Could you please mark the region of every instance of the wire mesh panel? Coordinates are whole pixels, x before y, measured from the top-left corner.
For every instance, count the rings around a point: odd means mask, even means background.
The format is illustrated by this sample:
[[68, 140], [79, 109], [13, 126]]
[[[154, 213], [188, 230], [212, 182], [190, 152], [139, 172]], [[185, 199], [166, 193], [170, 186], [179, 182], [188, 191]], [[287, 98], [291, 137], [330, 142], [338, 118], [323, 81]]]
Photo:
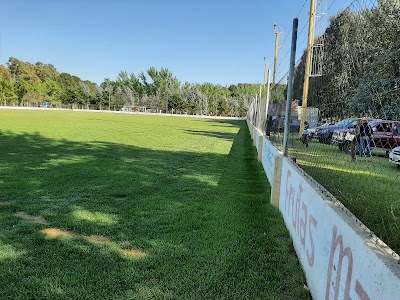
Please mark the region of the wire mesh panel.
[[[314, 38], [310, 70], [307, 74], [309, 82], [304, 132], [300, 132], [300, 121], [304, 102], [303, 95], [306, 61], [305, 41], [299, 40], [297, 49], [303, 52], [296, 64], [293, 86], [293, 98], [290, 102], [291, 109], [289, 124], [288, 155], [296, 160], [301, 167], [334, 195], [379, 237], [400, 254], [400, 70], [400, 0], [373, 1], [369, 0], [354, 0], [350, 6], [334, 16], [330, 16], [330, 22]], [[263, 101], [255, 100], [249, 108], [254, 124], [258, 124], [278, 149], [283, 150], [284, 119], [287, 93], [287, 83], [289, 64], [289, 55], [282, 55], [277, 71], [281, 79], [275, 84], [271, 84], [268, 116]], [[315, 20], [315, 29], [320, 26], [319, 21]], [[319, 0], [318, 6], [325, 0]]]
[[[284, 129], [286, 104], [287, 92], [287, 79], [288, 73], [286, 73], [275, 85], [271, 86], [270, 95], [270, 100], [267, 120], [270, 120], [266, 124], [266, 130], [268, 131], [270, 140], [278, 149], [282, 151], [283, 149]], [[298, 118], [294, 118], [291, 124], [292, 129], [296, 130], [296, 126], [300, 124], [295, 121]]]
[[[318, 62], [318, 76], [310, 76], [309, 84], [306, 135], [292, 134], [289, 145], [289, 155], [296, 158], [297, 163], [338, 198], [372, 230], [399, 254], [400, 252], [400, 147], [400, 22], [400, 5], [398, 0], [376, 1], [359, 0], [353, 2], [351, 6], [332, 18], [323, 35], [316, 37], [314, 42], [318, 44], [323, 43], [323, 51], [316, 53], [314, 47], [313, 59]], [[297, 65], [294, 87], [294, 96], [301, 106], [305, 68], [305, 54]]]

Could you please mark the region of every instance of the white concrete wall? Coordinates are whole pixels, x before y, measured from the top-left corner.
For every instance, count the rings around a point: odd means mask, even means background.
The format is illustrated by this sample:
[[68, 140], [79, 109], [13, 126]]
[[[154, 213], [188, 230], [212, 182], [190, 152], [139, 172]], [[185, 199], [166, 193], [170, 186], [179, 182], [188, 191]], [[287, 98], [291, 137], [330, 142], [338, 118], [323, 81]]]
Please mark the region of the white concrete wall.
[[248, 121], [247, 120], [248, 127], [253, 139], [253, 144], [256, 148], [259, 155], [259, 159], [262, 163], [263, 167], [269, 182], [272, 186], [274, 175], [275, 161], [275, 157], [282, 156], [282, 152], [279, 151], [269, 140], [266, 136]]
[[263, 138], [262, 157], [261, 161], [265, 172], [267, 176], [269, 183], [272, 185], [274, 178], [275, 161], [275, 157], [280, 156], [282, 156], [282, 153], [270, 142], [268, 138], [264, 136]]
[[255, 140], [257, 152], [259, 152], [261, 150], [260, 143], [260, 139], [264, 138], [263, 137], [263, 135], [256, 127], [255, 130]]
[[295, 248], [306, 275], [308, 285], [314, 299], [362, 299], [400, 299], [400, 266], [396, 257], [391, 256], [383, 243], [381, 248], [376, 246], [376, 240], [371, 232], [337, 201], [328, 201], [315, 184], [305, 175], [303, 171], [285, 157], [282, 166], [282, 174], [279, 206], [287, 227], [292, 237]]

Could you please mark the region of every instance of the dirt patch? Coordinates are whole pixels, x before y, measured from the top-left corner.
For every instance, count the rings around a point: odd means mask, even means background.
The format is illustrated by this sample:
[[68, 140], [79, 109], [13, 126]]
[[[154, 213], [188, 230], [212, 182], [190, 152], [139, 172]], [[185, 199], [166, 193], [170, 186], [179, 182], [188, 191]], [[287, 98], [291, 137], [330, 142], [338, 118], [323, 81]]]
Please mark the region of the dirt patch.
[[47, 228], [40, 231], [46, 235], [46, 236], [50, 238], [67, 237], [71, 237], [75, 236], [71, 233], [70, 232], [55, 228]]
[[89, 242], [99, 244], [111, 244], [112, 242], [111, 240], [104, 236], [100, 235], [93, 235], [87, 236], [75, 234], [75, 233], [63, 230], [56, 228], [47, 228], [40, 231], [46, 235], [46, 236], [50, 238], [67, 237], [71, 237], [81, 239], [83, 239]]
[[[105, 236], [99, 235], [92, 235], [88, 236], [78, 235], [71, 232], [62, 230], [57, 228], [47, 228], [40, 231], [45, 234], [49, 238], [71, 237], [83, 239], [89, 242], [96, 244], [110, 244], [113, 242]], [[135, 249], [119, 249], [118, 252], [123, 255], [130, 257], [137, 258], [144, 258], [148, 256], [147, 253], [139, 249], [133, 248]]]
[[131, 257], [138, 258], [143, 258], [148, 256], [148, 254], [141, 250], [137, 249], [120, 249], [119, 252], [124, 255]]
[[107, 237], [100, 235], [91, 235], [89, 236], [83, 236], [84, 239], [92, 243], [107, 244], [113, 243]]
[[47, 225], [48, 223], [43, 217], [39, 216], [33, 216], [26, 213], [22, 211], [14, 214], [14, 216], [16, 216], [20, 218], [31, 222], [36, 224], [40, 224]]

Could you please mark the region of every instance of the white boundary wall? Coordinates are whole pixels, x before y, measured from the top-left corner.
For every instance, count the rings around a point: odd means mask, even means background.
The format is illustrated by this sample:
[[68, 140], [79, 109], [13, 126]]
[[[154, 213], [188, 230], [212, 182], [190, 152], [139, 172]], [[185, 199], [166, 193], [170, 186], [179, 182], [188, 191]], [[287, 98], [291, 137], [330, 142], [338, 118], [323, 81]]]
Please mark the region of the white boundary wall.
[[255, 135], [255, 145], [258, 153], [259, 152], [261, 151], [262, 143], [260, 146], [260, 139], [263, 139], [263, 137], [262, 133], [258, 130], [256, 128]]
[[266, 174], [269, 182], [272, 185], [274, 179], [275, 159], [276, 157], [281, 156], [282, 156], [282, 152], [281, 152], [270, 142], [268, 138], [264, 137], [263, 136], [262, 157], [261, 161]]
[[285, 157], [282, 166], [282, 176], [279, 206], [287, 227], [291, 234], [295, 248], [306, 275], [310, 290], [315, 299], [400, 299], [400, 268], [397, 262], [381, 247], [377, 247], [370, 231], [363, 225], [337, 201], [328, 200], [313, 182], [306, 177], [302, 170]]
[[279, 189], [279, 208], [282, 214], [286, 225], [292, 237], [295, 249], [306, 276], [308, 286], [314, 299], [323, 299], [328, 300], [335, 299], [355, 299], [366, 300], [370, 299], [389, 300], [400, 299], [400, 257], [382, 242], [349, 211], [327, 191], [317, 183], [289, 159], [284, 157], [280, 170], [275, 165], [278, 158], [282, 159], [282, 155], [265, 136], [259, 136], [252, 124], [248, 122], [250, 132], [254, 141], [258, 138], [263, 139], [261, 151], [261, 161], [267, 176], [272, 186], [272, 190]]

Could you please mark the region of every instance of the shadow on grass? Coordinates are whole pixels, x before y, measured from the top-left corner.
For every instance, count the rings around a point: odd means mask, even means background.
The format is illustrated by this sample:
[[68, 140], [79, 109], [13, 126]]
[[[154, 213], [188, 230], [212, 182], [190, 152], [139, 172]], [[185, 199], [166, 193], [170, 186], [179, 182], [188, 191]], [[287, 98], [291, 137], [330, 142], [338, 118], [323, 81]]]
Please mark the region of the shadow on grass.
[[212, 131], [208, 131], [190, 130], [186, 130], [184, 131], [190, 134], [205, 136], [210, 137], [214, 137], [231, 141], [235, 138], [236, 134], [237, 133], [218, 132]]
[[231, 127], [242, 127], [245, 122], [245, 120], [227, 119], [209, 119], [206, 121], [216, 124], [212, 126], [222, 127], [221, 126]]
[[[246, 127], [241, 123], [233, 122], [242, 125], [229, 155], [158, 151], [143, 148], [103, 142], [85, 143], [47, 139], [40, 135], [0, 133], [0, 203], [2, 228], [0, 232], [0, 279], [2, 283], [1, 299], [243, 299], [248, 298], [279, 299], [308, 299], [303, 286], [303, 276], [295, 256], [288, 254], [291, 242], [278, 212], [267, 204], [268, 187], [261, 167], [257, 162]], [[46, 223], [33, 223], [31, 217], [42, 217]]]

